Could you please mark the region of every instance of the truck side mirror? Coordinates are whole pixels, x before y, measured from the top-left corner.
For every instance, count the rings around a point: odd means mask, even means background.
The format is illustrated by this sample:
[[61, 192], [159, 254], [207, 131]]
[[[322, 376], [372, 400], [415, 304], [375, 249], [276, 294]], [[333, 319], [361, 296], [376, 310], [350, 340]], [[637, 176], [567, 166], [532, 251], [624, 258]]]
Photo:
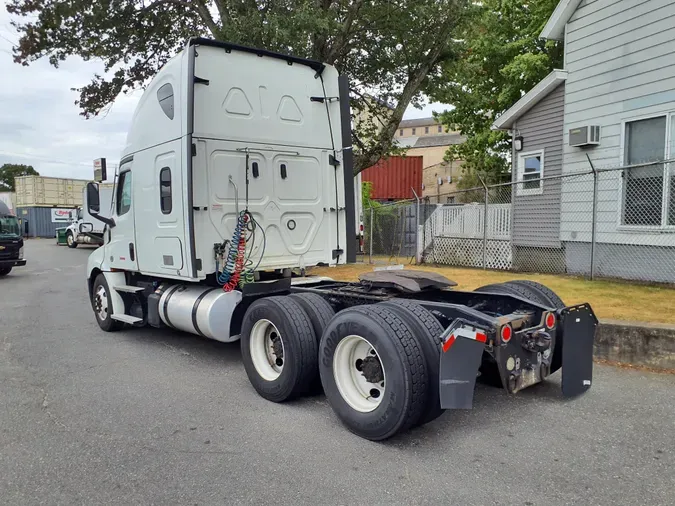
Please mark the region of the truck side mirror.
[[93, 232], [93, 224], [91, 223], [85, 222], [79, 224], [79, 231], [81, 234]]
[[100, 209], [100, 198], [98, 185], [94, 183], [90, 182], [87, 185], [87, 205], [89, 213], [99, 214]]
[[86, 188], [87, 208], [89, 213], [93, 217], [106, 224], [110, 227], [115, 227], [115, 222], [112, 218], [104, 217], [99, 215], [100, 207], [100, 198], [98, 184], [89, 181]]

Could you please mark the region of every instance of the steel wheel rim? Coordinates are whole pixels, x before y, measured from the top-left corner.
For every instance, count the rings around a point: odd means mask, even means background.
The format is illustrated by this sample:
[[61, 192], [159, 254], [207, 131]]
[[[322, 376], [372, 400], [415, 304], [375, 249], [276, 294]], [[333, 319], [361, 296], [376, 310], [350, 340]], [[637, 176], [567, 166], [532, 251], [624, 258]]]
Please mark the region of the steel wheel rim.
[[96, 291], [95, 298], [95, 309], [96, 313], [100, 320], [106, 320], [108, 316], [108, 302], [107, 291], [103, 285], [99, 285]]
[[282, 336], [277, 327], [270, 321], [266, 319], [260, 319], [254, 324], [250, 335], [249, 350], [253, 364], [258, 374], [266, 381], [274, 381], [281, 375], [284, 365], [284, 359], [285, 351]]
[[67, 237], [67, 243], [69, 246], [73, 244], [74, 240], [72, 234], [68, 234]]
[[[386, 374], [380, 358], [375, 349], [369, 341], [359, 335], [350, 335], [341, 340], [336, 348], [333, 358], [333, 373], [336, 385], [343, 399], [355, 410], [363, 413], [372, 412], [380, 405], [385, 394]], [[373, 382], [366, 379], [364, 371], [358, 369], [359, 361], [363, 362], [368, 357], [375, 357], [379, 362], [382, 374], [382, 381]]]

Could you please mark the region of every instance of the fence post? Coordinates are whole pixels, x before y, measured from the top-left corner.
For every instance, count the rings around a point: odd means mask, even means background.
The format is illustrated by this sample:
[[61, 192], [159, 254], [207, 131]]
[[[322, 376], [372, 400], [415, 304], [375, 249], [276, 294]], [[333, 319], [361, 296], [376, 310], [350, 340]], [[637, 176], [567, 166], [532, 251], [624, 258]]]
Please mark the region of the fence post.
[[372, 264], [373, 243], [374, 227], [374, 223], [373, 219], [374, 217], [373, 208], [371, 205], [370, 212], [370, 222], [369, 245], [369, 264]]
[[415, 197], [416, 201], [416, 217], [415, 224], [416, 222], [415, 229], [415, 242], [416, 262], [418, 265], [421, 264], [421, 253], [419, 245], [419, 239], [420, 239], [419, 235], [420, 215], [420, 201], [419, 197], [412, 186], [411, 189]]
[[482, 178], [478, 176], [481, 183], [484, 189], [485, 195], [484, 213], [483, 228], [483, 269], [486, 270], [487, 266], [487, 232], [488, 210], [488, 203], [489, 195], [488, 188]]
[[598, 174], [588, 154], [586, 154], [589, 163], [593, 174], [593, 191], [592, 214], [591, 246], [590, 257], [590, 280], [594, 280], [595, 260], [596, 231], [597, 211], [597, 192]]

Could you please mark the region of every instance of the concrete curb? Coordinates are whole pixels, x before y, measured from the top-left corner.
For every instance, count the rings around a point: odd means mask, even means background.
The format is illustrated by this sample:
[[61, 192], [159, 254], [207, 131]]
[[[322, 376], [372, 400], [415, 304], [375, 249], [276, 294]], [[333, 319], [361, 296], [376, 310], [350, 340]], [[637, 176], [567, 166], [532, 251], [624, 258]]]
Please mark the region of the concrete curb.
[[596, 358], [654, 368], [675, 370], [675, 326], [670, 325], [628, 322], [613, 320], [601, 320], [596, 332], [594, 347], [594, 354]]

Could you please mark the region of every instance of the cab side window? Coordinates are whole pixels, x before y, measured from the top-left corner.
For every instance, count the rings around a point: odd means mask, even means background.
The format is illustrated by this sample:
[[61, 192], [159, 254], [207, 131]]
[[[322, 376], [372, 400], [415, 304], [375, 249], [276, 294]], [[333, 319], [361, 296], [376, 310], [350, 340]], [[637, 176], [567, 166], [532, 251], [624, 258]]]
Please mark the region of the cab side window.
[[131, 171], [127, 171], [120, 174], [118, 184], [116, 199], [116, 207], [117, 215], [120, 216], [128, 212], [131, 206], [132, 190], [132, 176]]
[[165, 167], [160, 170], [160, 204], [161, 210], [163, 214], [170, 214], [172, 210], [172, 199], [171, 176], [171, 171], [169, 167]]

